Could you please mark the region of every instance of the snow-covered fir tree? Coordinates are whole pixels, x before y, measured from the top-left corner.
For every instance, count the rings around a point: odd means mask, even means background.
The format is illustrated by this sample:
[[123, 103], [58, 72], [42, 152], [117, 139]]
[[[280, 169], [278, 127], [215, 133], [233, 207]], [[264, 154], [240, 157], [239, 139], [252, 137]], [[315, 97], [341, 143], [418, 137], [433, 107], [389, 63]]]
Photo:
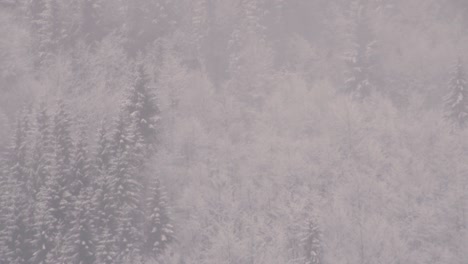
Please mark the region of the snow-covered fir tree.
[[6, 263], [14, 263], [23, 264], [30, 263], [32, 255], [32, 241], [33, 237], [32, 218], [31, 210], [33, 205], [31, 193], [29, 189], [29, 170], [27, 158], [27, 141], [29, 126], [29, 119], [28, 115], [24, 114], [18, 119], [15, 131], [12, 145], [7, 162], [7, 170], [8, 176], [7, 185], [10, 190], [8, 200], [6, 211], [3, 216], [5, 225], [2, 234], [3, 245], [2, 254]]
[[134, 83], [127, 91], [126, 100], [125, 98], [124, 107], [126, 112], [137, 125], [137, 131], [142, 137], [145, 145], [152, 147], [156, 140], [159, 114], [159, 109], [157, 105], [156, 98], [153, 89], [150, 85], [150, 80], [143, 63], [140, 58], [135, 67], [135, 79]]
[[72, 200], [71, 193], [72, 165], [72, 155], [74, 148], [71, 133], [71, 122], [69, 114], [65, 104], [63, 101], [59, 101], [57, 107], [54, 117], [54, 122], [53, 133], [55, 150], [54, 151], [54, 179], [56, 180], [55, 187], [59, 188], [57, 197], [54, 197], [54, 201], [53, 206], [54, 214], [58, 221], [62, 221], [66, 222], [67, 212], [69, 212]]
[[144, 253], [147, 257], [158, 258], [170, 243], [174, 241], [174, 232], [169, 210], [169, 207], [166, 194], [163, 187], [161, 185], [160, 180], [156, 178], [153, 181], [147, 195], [145, 218], [145, 234]]
[[92, 199], [92, 190], [89, 186], [82, 189], [76, 198], [73, 207], [71, 226], [67, 233], [67, 237], [69, 246], [70, 256], [72, 263], [83, 264], [93, 264], [95, 260], [96, 250], [96, 230], [93, 219], [93, 215], [96, 211]]
[[38, 61], [39, 65], [43, 64], [50, 60], [56, 53], [60, 47], [60, 43], [64, 38], [64, 32], [61, 18], [60, 17], [60, 3], [56, 0], [43, 0], [43, 6], [42, 11], [37, 22], [38, 28], [37, 32], [36, 32], [38, 40]]
[[35, 235], [33, 242], [34, 247], [33, 260], [33, 264], [47, 264], [47, 258], [51, 251], [55, 248], [56, 238], [60, 230], [59, 226], [64, 221], [58, 218], [58, 214], [61, 205], [60, 203], [61, 187], [58, 180], [56, 179], [56, 175], [52, 174], [45, 179], [45, 183], [40, 188], [35, 206], [34, 219], [35, 219], [34, 223]]
[[301, 238], [301, 242], [304, 249], [305, 254], [304, 259], [304, 264], [319, 264], [323, 263], [322, 260], [322, 242], [321, 233], [318, 224], [313, 219], [309, 219], [305, 224], [303, 228], [301, 235], [300, 233]]
[[72, 199], [69, 183], [71, 178], [72, 166], [71, 162], [73, 150], [73, 144], [70, 133], [71, 125], [68, 113], [63, 102], [59, 101], [54, 117], [53, 130], [53, 147], [54, 149], [51, 170], [52, 170], [42, 185], [39, 191], [35, 208], [35, 234], [34, 243], [35, 251], [33, 259], [34, 263], [41, 264], [47, 263], [47, 258], [50, 258], [51, 251], [56, 249], [57, 237], [65, 237], [65, 230], [70, 227], [65, 225], [70, 224]]
[[111, 162], [110, 175], [112, 179], [112, 200], [109, 202], [114, 205], [116, 212], [115, 226], [117, 234], [117, 242], [119, 250], [119, 260], [139, 250], [142, 236], [141, 228], [142, 216], [142, 209], [140, 204], [142, 187], [140, 174], [136, 173], [141, 169], [135, 166], [135, 149], [132, 140], [136, 136], [129, 133], [135, 131], [128, 129], [132, 127], [130, 118], [121, 113], [116, 125], [111, 146], [113, 156]]
[[449, 92], [445, 99], [446, 117], [448, 119], [457, 127], [464, 128], [468, 123], [468, 84], [466, 78], [462, 60], [458, 59], [453, 72], [451, 78], [449, 82]]
[[75, 154], [73, 155], [72, 178], [70, 185], [70, 191], [72, 196], [71, 203], [71, 218], [70, 228], [67, 233], [73, 263], [83, 264], [88, 263], [94, 263], [95, 255], [95, 236], [94, 218], [93, 216], [96, 212], [95, 204], [93, 202], [93, 191], [91, 183], [91, 179], [93, 171], [91, 167], [91, 162], [89, 158], [86, 131], [82, 127], [75, 147]]
[[356, 0], [351, 3], [349, 15], [348, 34], [349, 44], [349, 48], [346, 52], [344, 58], [347, 68], [344, 91], [354, 98], [354, 99], [361, 100], [372, 94], [375, 90], [375, 76], [374, 72], [375, 62], [375, 50], [376, 42], [374, 38], [368, 14], [368, 8], [366, 5], [366, 1]]
[[35, 200], [37, 200], [37, 196], [41, 187], [52, 172], [52, 158], [53, 145], [51, 135], [51, 124], [49, 115], [45, 103], [41, 103], [36, 111], [35, 130], [33, 145], [32, 149], [31, 168], [32, 194]]
[[110, 162], [112, 157], [111, 142], [108, 137], [107, 127], [103, 121], [98, 134], [97, 148], [95, 157], [96, 163], [96, 179], [94, 183], [94, 188], [93, 203], [96, 209], [93, 216], [94, 228], [96, 232], [95, 237], [95, 255], [97, 263], [101, 263], [110, 264], [114, 262], [118, 254], [116, 230], [116, 219], [117, 221], [115, 197], [113, 192], [115, 180], [110, 174]]
[[79, 134], [78, 139], [75, 145], [75, 152], [73, 156], [71, 172], [72, 179], [70, 185], [70, 191], [74, 198], [78, 197], [80, 193], [90, 187], [92, 174], [91, 162], [89, 158], [87, 139], [86, 131], [82, 128]]
[[78, 23], [78, 28], [77, 33], [78, 37], [82, 37], [87, 43], [92, 44], [102, 36], [99, 14], [98, 10], [101, 4], [99, 0], [78, 0], [78, 12], [79, 16]]

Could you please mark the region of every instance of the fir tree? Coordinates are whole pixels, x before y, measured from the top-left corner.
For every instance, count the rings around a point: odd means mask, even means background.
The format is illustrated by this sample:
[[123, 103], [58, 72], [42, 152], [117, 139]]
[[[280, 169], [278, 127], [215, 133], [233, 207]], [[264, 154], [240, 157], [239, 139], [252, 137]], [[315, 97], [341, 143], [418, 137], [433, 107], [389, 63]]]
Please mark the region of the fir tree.
[[345, 92], [351, 95], [354, 99], [361, 100], [372, 94], [375, 90], [375, 76], [374, 72], [375, 62], [375, 42], [368, 17], [367, 18], [366, 6], [359, 0], [351, 2], [350, 21], [349, 27], [350, 27], [349, 37], [350, 41], [350, 48], [345, 55], [345, 62], [348, 69], [347, 74], [347, 78], [345, 82]]
[[148, 196], [146, 203], [146, 212], [144, 252], [146, 256], [154, 258], [158, 257], [174, 239], [174, 234], [168, 207], [167, 198], [159, 180], [160, 179], [156, 179], [149, 189]]
[[150, 147], [155, 143], [156, 137], [159, 114], [159, 110], [156, 103], [156, 99], [151, 87], [149, 85], [150, 81], [142, 62], [138, 62], [135, 68], [135, 81], [132, 87], [128, 90], [124, 108], [127, 114], [133, 118], [137, 123], [138, 132], [143, 138], [144, 144]]
[[64, 37], [63, 27], [62, 22], [59, 16], [60, 14], [59, 3], [55, 0], [44, 0], [44, 5], [38, 21], [38, 30], [37, 32], [38, 36], [39, 64], [41, 65], [51, 59], [58, 50], [61, 42]]
[[96, 233], [95, 248], [96, 250], [95, 255], [97, 263], [114, 263], [115, 260], [118, 253], [117, 242], [117, 223], [116, 225], [117, 217], [117, 205], [115, 199], [114, 189], [115, 179], [110, 174], [110, 166], [112, 155], [116, 149], [112, 149], [111, 142], [108, 138], [107, 130], [104, 122], [102, 122], [98, 137], [96, 156], [96, 170], [97, 178], [93, 188], [94, 188], [94, 193], [93, 202], [96, 206], [96, 210], [93, 216], [94, 222], [94, 226]]
[[322, 264], [322, 255], [321, 234], [319, 228], [315, 221], [310, 218], [306, 223], [301, 235], [301, 241], [304, 248], [305, 256], [305, 264]]
[[130, 119], [121, 114], [116, 127], [112, 144], [113, 154], [113, 158], [111, 164], [110, 175], [112, 179], [112, 189], [113, 197], [112, 202], [116, 208], [117, 222], [116, 220], [117, 234], [117, 242], [119, 247], [120, 257], [124, 257], [129, 254], [134, 253], [139, 247], [139, 241], [141, 241], [141, 208], [140, 204], [141, 186], [137, 172], [138, 168], [134, 164], [134, 145], [132, 141], [134, 136], [130, 135], [128, 127], [131, 126]]
[[458, 59], [455, 69], [449, 82], [449, 87], [450, 91], [445, 100], [446, 114], [446, 118], [450, 120], [453, 124], [463, 129], [467, 125], [468, 117], [468, 86], [465, 75], [463, 64], [461, 59]]
[[78, 31], [87, 43], [92, 44], [102, 35], [100, 31], [99, 15], [97, 9], [99, 6], [99, 0], [80, 0], [79, 5], [79, 29]]
[[41, 187], [35, 207], [35, 221], [34, 225], [35, 229], [34, 246], [35, 250], [33, 256], [33, 263], [38, 264], [47, 264], [47, 257], [55, 247], [56, 237], [60, 230], [59, 227], [62, 222], [58, 217], [58, 211], [60, 207], [60, 186], [54, 174], [52, 175], [44, 180], [45, 182]]
[[66, 215], [70, 208], [72, 200], [71, 192], [72, 166], [72, 162], [73, 144], [70, 132], [71, 126], [70, 118], [63, 102], [59, 101], [57, 108], [57, 111], [54, 117], [54, 129], [53, 134], [55, 141], [55, 162], [54, 179], [56, 182], [53, 187], [58, 188], [57, 192], [58, 196], [55, 196], [52, 204], [54, 212], [54, 215], [58, 221], [62, 221], [66, 222]]
[[32, 250], [31, 246], [33, 231], [31, 227], [32, 219], [31, 209], [32, 201], [28, 186], [29, 170], [27, 163], [27, 133], [29, 126], [28, 115], [24, 115], [18, 120], [14, 135], [12, 147], [9, 154], [9, 160], [7, 161], [8, 171], [8, 176], [7, 185], [9, 189], [9, 197], [7, 205], [7, 211], [3, 214], [4, 219], [3, 242], [4, 247], [2, 252], [8, 263], [16, 263], [20, 264], [29, 262], [31, 258]]
[[100, 238], [97, 245], [96, 246], [96, 263], [103, 264], [115, 264], [118, 254], [119, 250], [118, 252], [117, 244], [115, 240], [116, 239], [114, 235], [112, 235], [107, 225], [103, 228], [101, 235], [100, 233]]
[[[55, 264], [67, 264], [74, 263], [73, 260], [72, 248], [71, 243], [72, 239], [73, 238], [61, 231], [54, 236], [53, 241], [54, 246], [47, 254], [44, 264], [54, 263]], [[64, 226], [60, 226], [57, 230], [65, 230]]]
[[70, 191], [73, 197], [78, 197], [81, 191], [85, 190], [90, 187], [91, 181], [91, 175], [92, 171], [91, 164], [89, 157], [88, 148], [86, 140], [87, 139], [85, 129], [81, 129], [79, 137], [75, 145], [75, 153], [73, 157], [72, 171], [71, 173], [72, 177], [70, 185]]
[[82, 128], [76, 144], [75, 153], [73, 157], [72, 175], [73, 177], [70, 186], [70, 192], [72, 196], [72, 203], [70, 215], [72, 216], [68, 233], [70, 256], [74, 263], [93, 263], [95, 254], [94, 249], [94, 222], [93, 216], [96, 212], [95, 204], [93, 202], [93, 191], [91, 183], [91, 177], [92, 169], [88, 154], [85, 131]]
[[84, 264], [90, 264], [94, 263], [96, 246], [95, 239], [95, 229], [92, 215], [95, 213], [94, 206], [92, 202], [92, 191], [89, 187], [81, 190], [74, 204], [71, 225], [67, 238], [68, 240], [71, 263]]
[[31, 161], [31, 172], [32, 190], [32, 194], [35, 200], [37, 200], [37, 196], [41, 187], [45, 182], [47, 178], [49, 178], [52, 171], [52, 151], [53, 151], [51, 139], [51, 129], [50, 118], [47, 112], [46, 104], [42, 103], [37, 111], [36, 116], [36, 129]]
[[35, 264], [45, 264], [50, 256], [58, 252], [52, 253], [50, 252], [56, 248], [57, 237], [65, 235], [65, 229], [69, 228], [67, 225], [72, 217], [71, 213], [72, 198], [70, 189], [71, 169], [71, 155], [73, 148], [70, 132], [70, 123], [68, 114], [63, 103], [59, 101], [57, 111], [54, 117], [53, 136], [53, 144], [54, 150], [52, 162], [52, 171], [44, 181], [37, 196], [37, 200], [35, 214], [35, 233], [34, 243], [35, 251], [33, 259]]
[[94, 193], [94, 203], [97, 207], [95, 217], [95, 224], [99, 235], [103, 233], [104, 228], [110, 224], [115, 218], [115, 206], [113, 202], [113, 180], [109, 174], [111, 155], [110, 142], [107, 137], [108, 137], [105, 125], [102, 122], [102, 126], [99, 132], [97, 145], [96, 162], [96, 172], [97, 180], [93, 183]]

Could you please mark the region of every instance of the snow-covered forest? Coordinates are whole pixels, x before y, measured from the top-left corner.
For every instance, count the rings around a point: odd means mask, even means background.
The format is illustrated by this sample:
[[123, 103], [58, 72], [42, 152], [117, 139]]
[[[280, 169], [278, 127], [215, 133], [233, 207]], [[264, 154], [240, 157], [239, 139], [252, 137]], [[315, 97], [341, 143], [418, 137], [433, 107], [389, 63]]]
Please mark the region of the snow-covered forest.
[[468, 264], [468, 0], [0, 0], [0, 264]]

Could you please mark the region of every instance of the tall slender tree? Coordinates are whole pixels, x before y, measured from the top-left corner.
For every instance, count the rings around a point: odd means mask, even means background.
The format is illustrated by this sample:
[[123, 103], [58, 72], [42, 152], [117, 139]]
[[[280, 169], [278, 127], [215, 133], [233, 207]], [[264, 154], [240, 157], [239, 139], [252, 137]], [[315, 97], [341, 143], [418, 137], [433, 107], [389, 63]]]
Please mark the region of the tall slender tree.
[[468, 84], [465, 76], [465, 72], [461, 58], [459, 58], [454, 68], [451, 78], [449, 82], [449, 92], [445, 99], [446, 117], [449, 120], [456, 126], [460, 128], [464, 128], [468, 123]]
[[32, 219], [31, 209], [32, 203], [32, 197], [28, 186], [30, 173], [29, 172], [27, 157], [27, 142], [29, 123], [29, 117], [24, 113], [17, 121], [16, 129], [14, 135], [12, 147], [9, 154], [9, 159], [7, 163], [9, 175], [9, 179], [7, 185], [11, 192], [8, 205], [8, 211], [4, 214], [5, 220], [4, 239], [5, 237], [4, 245], [5, 247], [2, 253], [6, 257], [7, 263], [13, 263], [24, 264], [29, 263], [32, 256], [32, 249], [31, 245], [32, 241], [33, 231], [31, 227]]
[[138, 251], [140, 247], [141, 235], [141, 220], [142, 212], [140, 203], [142, 186], [140, 179], [134, 161], [135, 149], [132, 140], [135, 136], [130, 134], [131, 130], [127, 129], [131, 126], [130, 118], [122, 113], [117, 122], [115, 131], [113, 136], [112, 149], [113, 158], [111, 162], [110, 176], [112, 177], [113, 185], [112, 184], [113, 199], [113, 203], [116, 209], [116, 213], [117, 217], [116, 222], [117, 240], [121, 259]]
[[356, 0], [351, 3], [349, 15], [348, 34], [349, 44], [350, 46], [344, 57], [347, 66], [347, 70], [344, 91], [352, 96], [354, 99], [361, 100], [372, 94], [375, 90], [376, 79], [375, 72], [375, 48], [376, 42], [374, 38], [368, 14], [368, 8], [366, 5], [366, 1], [360, 0]]
[[149, 147], [153, 146], [156, 140], [159, 114], [159, 110], [153, 88], [150, 85], [150, 79], [147, 73], [144, 65], [140, 58], [135, 67], [135, 80], [132, 86], [127, 91], [126, 99], [124, 103], [125, 112], [132, 118], [130, 120], [135, 121], [137, 126], [137, 132], [142, 136], [144, 144]]
[[169, 244], [175, 240], [172, 222], [169, 211], [169, 207], [166, 194], [161, 184], [159, 179], [156, 178], [152, 183], [148, 193], [148, 197], [146, 201], [145, 234], [144, 249], [144, 253], [147, 257], [156, 258], [166, 249]]
[[305, 260], [305, 264], [322, 264], [322, 242], [321, 233], [319, 227], [315, 221], [310, 218], [305, 224], [304, 228], [301, 234], [301, 241], [304, 248], [305, 256], [304, 255]]
[[31, 168], [32, 194], [35, 200], [37, 200], [37, 196], [42, 186], [45, 182], [47, 178], [49, 178], [52, 171], [52, 159], [53, 145], [51, 131], [51, 124], [49, 115], [45, 103], [41, 103], [36, 113], [34, 142], [32, 147]]
[[68, 111], [64, 102], [60, 100], [57, 106], [56, 112], [54, 116], [54, 125], [53, 132], [55, 151], [54, 156], [55, 160], [54, 177], [57, 182], [56, 185], [59, 189], [58, 191], [59, 195], [55, 199], [55, 203], [54, 214], [58, 221], [65, 221], [70, 208], [72, 199], [71, 186], [70, 186], [72, 178], [72, 155], [74, 148], [71, 136], [71, 120]]
[[38, 59], [39, 65], [42, 65], [51, 59], [56, 53], [59, 49], [64, 36], [63, 24], [60, 15], [60, 8], [58, 0], [43, 0], [43, 6], [42, 11], [39, 16], [37, 23], [38, 27], [37, 33], [38, 53], [39, 57]]

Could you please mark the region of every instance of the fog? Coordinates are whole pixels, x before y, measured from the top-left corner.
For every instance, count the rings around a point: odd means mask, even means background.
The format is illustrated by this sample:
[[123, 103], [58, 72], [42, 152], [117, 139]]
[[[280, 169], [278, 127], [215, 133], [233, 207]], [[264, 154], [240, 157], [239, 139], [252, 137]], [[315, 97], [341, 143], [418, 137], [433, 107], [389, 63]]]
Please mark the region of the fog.
[[468, 85], [467, 81], [468, 45], [468, 1], [461, 0], [47, 0], [0, 0], [0, 263], [11, 264], [329, 264], [468, 264]]

